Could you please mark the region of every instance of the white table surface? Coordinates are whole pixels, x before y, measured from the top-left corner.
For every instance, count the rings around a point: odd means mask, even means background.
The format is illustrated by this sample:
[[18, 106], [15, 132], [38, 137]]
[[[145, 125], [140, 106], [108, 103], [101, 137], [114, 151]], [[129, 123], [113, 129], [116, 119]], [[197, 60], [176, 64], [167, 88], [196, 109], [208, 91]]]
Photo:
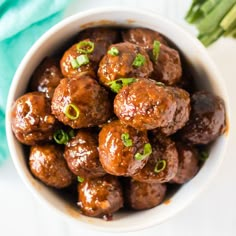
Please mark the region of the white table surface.
[[[236, 129], [236, 111], [234, 102], [236, 102], [236, 77], [235, 73], [236, 65], [236, 40], [230, 39], [222, 39], [208, 49], [210, 55], [218, 67], [225, 81], [228, 91], [230, 99], [232, 113], [230, 140], [223, 164], [215, 178], [204, 192], [189, 206], [177, 215], [166, 222], [160, 225], [142, 231], [130, 233], [120, 234], [118, 235], [138, 235], [185, 236], [236, 236], [236, 159], [234, 147], [236, 147]], [[13, 236], [17, 235], [28, 236], [41, 236], [54, 235], [58, 236], [91, 235], [102, 236], [111, 235], [108, 233], [96, 232], [87, 230], [65, 221], [43, 206], [34, 198], [20, 179], [16, 171], [10, 158], [0, 167], [0, 236]], [[177, 23], [181, 24], [189, 30], [195, 32], [192, 28], [185, 24], [183, 20], [184, 13], [188, 7], [189, 1], [183, 0], [148, 0], [142, 1], [138, 0], [134, 1], [116, 0], [102, 0], [98, 1], [94, 0], [74, 0], [67, 11], [65, 16], [67, 16], [79, 11], [102, 6], [122, 6], [137, 7], [151, 10], [175, 20]]]

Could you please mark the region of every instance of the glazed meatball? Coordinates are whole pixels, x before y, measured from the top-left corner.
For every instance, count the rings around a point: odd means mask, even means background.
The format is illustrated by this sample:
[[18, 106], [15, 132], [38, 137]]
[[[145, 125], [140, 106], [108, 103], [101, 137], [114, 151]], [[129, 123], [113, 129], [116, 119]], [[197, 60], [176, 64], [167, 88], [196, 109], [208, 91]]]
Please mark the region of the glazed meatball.
[[32, 93], [27, 93], [17, 99], [14, 103], [12, 107], [11, 115], [11, 119], [12, 129], [17, 139], [22, 143], [28, 145], [33, 145], [41, 143], [41, 142], [51, 140], [52, 138], [56, 123], [55, 117], [51, 113], [50, 103], [46, 98], [44, 93], [38, 92], [30, 92]]
[[155, 31], [145, 28], [133, 28], [125, 30], [122, 33], [122, 37], [124, 41], [132, 43], [145, 48], [146, 49], [151, 49], [153, 46], [154, 41], [157, 40], [163, 44], [167, 45], [167, 42], [163, 35]]
[[[65, 77], [72, 78], [79, 77], [83, 74], [87, 74], [95, 78], [98, 65], [102, 57], [106, 52], [108, 47], [107, 42], [102, 41], [98, 41], [89, 39], [85, 39], [85, 40], [79, 42], [73, 45], [66, 51], [61, 59], [60, 64], [61, 69], [62, 73]], [[86, 51], [90, 53], [85, 53]]]
[[116, 29], [101, 27], [97, 27], [95, 28], [91, 28], [84, 30], [79, 33], [78, 38], [79, 41], [89, 38], [93, 40], [98, 42], [100, 41], [104, 41], [108, 46], [117, 42], [120, 41], [120, 34], [118, 30]]
[[[157, 60], [153, 60], [153, 67], [154, 69], [151, 78], [157, 81], [163, 82], [167, 85], [173, 85], [177, 84], [180, 80], [182, 75], [182, 69], [180, 57], [178, 51], [162, 44], [160, 46], [160, 51]], [[152, 49], [149, 53], [150, 57], [152, 57]]]
[[29, 164], [30, 169], [34, 176], [40, 180], [47, 185], [52, 187], [59, 188], [63, 188], [68, 186], [72, 183], [73, 179], [73, 175], [69, 170], [67, 166], [66, 162], [63, 157], [63, 151], [58, 147], [54, 145], [48, 145], [40, 146], [36, 145], [38, 146], [32, 146], [30, 151]]
[[80, 130], [75, 137], [70, 140], [66, 145], [65, 149], [64, 156], [71, 171], [76, 175], [85, 178], [90, 178], [99, 177], [105, 175], [105, 171], [103, 169], [99, 160], [98, 149], [97, 150], [98, 144], [97, 135], [91, 132], [83, 130]]
[[124, 125], [119, 121], [113, 121], [103, 127], [99, 134], [99, 157], [103, 167], [107, 173], [119, 176], [131, 176], [144, 167], [148, 160], [150, 153], [142, 158], [137, 158], [138, 153], [143, 154], [145, 145], [148, 146], [149, 142], [146, 132], [139, 131], [129, 126]]
[[110, 99], [109, 101], [108, 92], [98, 84], [95, 80], [88, 76], [81, 76], [83, 77], [68, 79], [69, 78], [62, 79], [60, 83], [56, 89], [53, 96], [52, 103], [52, 112], [59, 121], [74, 128], [79, 128], [95, 126], [101, 124], [105, 123], [110, 117], [112, 113], [112, 105]]
[[[99, 65], [98, 74], [100, 82], [105, 86], [109, 86], [109, 83], [120, 78], [134, 77], [135, 78], [141, 77], [142, 78], [146, 78], [150, 75], [153, 70], [153, 66], [148, 56], [148, 55], [144, 49], [136, 45], [127, 42], [123, 42], [125, 43], [114, 44], [110, 46], [108, 51], [106, 55], [102, 59]], [[109, 50], [113, 49], [117, 50], [115, 54], [110, 54]]]
[[213, 141], [224, 132], [226, 120], [225, 122], [225, 109], [223, 100], [217, 96], [205, 91], [200, 91], [193, 94], [191, 98], [191, 109], [190, 118], [185, 127], [181, 131], [181, 135], [183, 139], [194, 144], [207, 144]]
[[153, 138], [151, 143], [152, 145], [152, 153], [147, 163], [144, 167], [143, 169], [142, 169], [133, 176], [132, 177], [136, 180], [137, 180], [141, 182], [152, 183], [160, 183], [169, 182], [177, 174], [178, 168], [178, 155], [175, 144], [171, 139], [160, 135]]
[[172, 93], [164, 86], [159, 86], [155, 81], [144, 79], [140, 79], [140, 80], [122, 88], [119, 92], [115, 98], [114, 103], [114, 111], [117, 116], [122, 122], [135, 128], [141, 130], [145, 130], [154, 129], [158, 127], [164, 127], [173, 121], [176, 110], [176, 102], [174, 97]]
[[51, 58], [46, 58], [39, 66], [35, 71], [32, 77], [30, 85], [31, 90], [34, 91], [44, 92], [46, 97], [51, 100], [55, 89], [58, 85], [63, 76], [62, 75], [60, 69], [59, 64], [55, 59]]
[[175, 132], [183, 127], [189, 119], [190, 111], [191, 107], [190, 106], [190, 96], [188, 92], [180, 88], [174, 87], [168, 87], [167, 89], [172, 93], [175, 99], [177, 106], [174, 116], [174, 117], [173, 121], [169, 123], [166, 127], [160, 128], [160, 131], [167, 136], [168, 136], [175, 133]]
[[125, 201], [127, 201], [128, 206], [132, 208], [133, 209], [139, 210], [148, 209], [156, 206], [160, 204], [163, 200], [165, 196], [166, 190], [167, 189], [165, 184], [153, 183], [147, 183], [139, 182], [135, 180], [131, 179], [125, 187], [126, 191], [125, 192]]
[[123, 198], [122, 189], [117, 177], [109, 175], [93, 179], [87, 179], [78, 185], [78, 193], [79, 197], [78, 205], [81, 209], [82, 213], [88, 216], [109, 216], [113, 213], [119, 210], [123, 205]]
[[176, 145], [178, 153], [179, 164], [178, 171], [174, 178], [171, 181], [171, 182], [181, 184], [183, 184], [190, 180], [195, 176], [199, 169], [199, 164], [198, 166], [199, 160], [198, 153], [197, 149], [192, 146], [184, 144], [185, 143], [176, 143]]

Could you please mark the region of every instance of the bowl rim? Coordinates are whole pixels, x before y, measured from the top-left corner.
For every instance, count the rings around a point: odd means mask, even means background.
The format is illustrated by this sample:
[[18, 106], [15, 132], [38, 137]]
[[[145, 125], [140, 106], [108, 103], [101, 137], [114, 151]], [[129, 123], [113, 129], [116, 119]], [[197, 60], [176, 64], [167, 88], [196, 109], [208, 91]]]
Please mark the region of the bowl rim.
[[80, 221], [80, 219], [76, 219], [71, 215], [56, 208], [56, 206], [51, 205], [45, 197], [38, 193], [38, 191], [32, 184], [25, 173], [21, 168], [17, 153], [14, 147], [14, 136], [11, 129], [11, 119], [10, 112], [12, 104], [14, 100], [14, 94], [21, 78], [21, 74], [29, 60], [41, 44], [43, 44], [55, 33], [66, 26], [82, 18], [98, 14], [112, 12], [121, 13], [119, 12], [128, 13], [133, 12], [131, 13], [138, 15], [148, 15], [159, 20], [159, 22], [163, 22], [176, 31], [181, 33], [190, 40], [197, 47], [199, 51], [207, 60], [207, 65], [212, 69], [212, 73], [221, 86], [222, 93], [224, 94], [224, 98], [227, 114], [227, 122], [230, 122], [230, 114], [228, 94], [226, 90], [225, 84], [217, 68], [208, 54], [205, 47], [193, 36], [188, 32], [171, 21], [160, 15], [151, 11], [140, 9], [134, 9], [125, 7], [100, 7], [102, 8], [97, 8], [80, 12], [66, 18], [61, 21], [52, 27], [37, 40], [29, 50], [21, 62], [15, 74], [11, 84], [7, 100], [6, 113], [6, 133], [10, 154], [16, 169], [21, 178], [30, 191], [38, 200], [58, 214], [62, 216], [66, 221], [70, 219], [80, 225], [88, 229], [92, 229], [107, 232], [119, 233], [124, 232], [128, 232], [140, 230], [162, 223], [168, 219], [169, 219], [178, 213], [191, 203], [209, 184], [216, 174], [222, 162], [228, 141], [229, 134], [228, 134], [221, 154], [222, 158], [218, 162], [214, 172], [210, 174], [202, 187], [194, 192], [194, 196], [189, 197], [185, 203], [180, 206], [168, 216], [164, 216], [160, 221], [156, 222], [153, 220], [144, 224], [138, 224], [134, 226], [124, 228], [120, 227], [115, 229], [110, 227], [106, 228], [102, 226], [101, 227], [87, 222]]

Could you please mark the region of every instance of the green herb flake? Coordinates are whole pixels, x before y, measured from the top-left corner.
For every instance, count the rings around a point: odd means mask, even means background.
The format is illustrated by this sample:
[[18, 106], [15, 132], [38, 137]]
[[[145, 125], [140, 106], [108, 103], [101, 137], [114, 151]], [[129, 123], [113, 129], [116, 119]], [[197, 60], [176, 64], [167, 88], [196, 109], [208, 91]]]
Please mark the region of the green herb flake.
[[77, 44], [76, 47], [78, 53], [82, 53], [89, 54], [93, 52], [94, 51], [94, 47], [95, 47], [94, 43], [90, 41], [85, 41], [87, 40], [83, 41], [82, 41]]
[[153, 55], [154, 62], [157, 62], [160, 52], [160, 48], [161, 44], [159, 41], [155, 40], [154, 40], [152, 53]]
[[85, 65], [89, 63], [89, 59], [87, 55], [79, 55], [76, 59], [79, 66], [79, 67], [83, 65]]
[[84, 178], [79, 176], [77, 176], [77, 181], [81, 183], [84, 181]]
[[142, 54], [138, 53], [135, 58], [132, 64], [134, 67], [139, 67], [143, 66], [146, 60], [144, 56]]
[[142, 160], [148, 157], [152, 152], [152, 148], [150, 143], [146, 143], [144, 146], [143, 154], [137, 153], [135, 155], [135, 159], [138, 160]]
[[209, 155], [206, 151], [201, 151], [200, 153], [199, 160], [204, 161], [206, 161], [208, 159]]
[[134, 78], [121, 78], [116, 80], [115, 80], [108, 83], [107, 84], [113, 92], [118, 93], [120, 90], [121, 89], [125, 86], [126, 86], [136, 81], [136, 79]]
[[130, 139], [130, 137], [128, 133], [123, 133], [121, 136], [122, 141], [124, 145], [124, 146], [129, 147], [131, 147], [133, 144], [132, 139]]
[[65, 144], [69, 141], [69, 137], [67, 133], [61, 129], [58, 130], [57, 129], [53, 135], [53, 137], [56, 143], [61, 144]]
[[108, 54], [114, 56], [118, 56], [119, 54], [119, 50], [115, 47], [111, 47], [109, 51], [108, 50]]
[[70, 61], [72, 68], [75, 69], [79, 67], [79, 65], [76, 59], [72, 58], [71, 57]]
[[166, 160], [159, 160], [156, 164], [154, 170], [155, 173], [159, 173], [163, 171], [164, 169], [165, 171], [166, 165], [167, 165]]

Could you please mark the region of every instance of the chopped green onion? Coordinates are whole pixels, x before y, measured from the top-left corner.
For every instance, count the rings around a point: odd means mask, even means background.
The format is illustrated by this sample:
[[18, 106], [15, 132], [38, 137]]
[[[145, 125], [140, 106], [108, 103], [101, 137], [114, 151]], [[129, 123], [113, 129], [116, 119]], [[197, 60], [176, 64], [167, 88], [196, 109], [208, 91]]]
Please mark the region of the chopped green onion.
[[206, 151], [201, 151], [200, 154], [199, 159], [202, 161], [206, 161], [208, 159], [209, 155]]
[[88, 54], [93, 52], [94, 50], [94, 43], [90, 41], [83, 41], [79, 42], [76, 46], [76, 50], [77, 48], [78, 53], [83, 53]]
[[108, 52], [109, 55], [115, 56], [119, 55], [119, 50], [115, 47], [111, 47], [109, 51]]
[[156, 80], [156, 85], [163, 87], [165, 87], [165, 84], [161, 82], [157, 81]]
[[77, 176], [77, 181], [81, 183], [84, 181], [84, 178], [79, 176]]
[[132, 65], [136, 67], [140, 67], [143, 66], [146, 60], [145, 58], [142, 54], [138, 53], [135, 58], [132, 64]]
[[77, 120], [75, 119], [79, 118], [80, 113], [79, 109], [75, 104], [71, 103], [72, 104], [68, 104], [65, 108], [64, 113], [68, 118], [72, 120]]
[[70, 139], [76, 136], [75, 135], [75, 134], [73, 129], [70, 129], [68, 133], [68, 135]]
[[148, 143], [144, 145], [144, 149], [143, 154], [137, 153], [135, 155], [135, 159], [138, 160], [142, 160], [148, 157], [152, 152], [152, 148], [150, 143]]
[[160, 53], [160, 49], [161, 43], [159, 41], [155, 40], [154, 39], [152, 54], [153, 52], [153, 58], [156, 63], [157, 61]]
[[115, 80], [108, 83], [107, 84], [111, 89], [113, 92], [118, 93], [122, 87], [123, 88], [125, 86], [130, 84], [136, 81], [136, 79], [134, 78], [122, 78]]
[[159, 160], [156, 164], [154, 170], [155, 173], [159, 173], [163, 171], [166, 167], [167, 163], [166, 164], [166, 160]]
[[68, 134], [61, 129], [60, 129], [56, 131], [55, 132], [53, 136], [54, 139], [56, 143], [61, 144], [66, 144], [69, 140]]
[[87, 55], [79, 55], [76, 59], [79, 66], [79, 67], [83, 65], [85, 65], [89, 63], [89, 59]]
[[121, 136], [122, 141], [125, 146], [128, 147], [132, 146], [133, 142], [132, 144], [132, 139], [130, 139], [130, 137], [128, 133], [123, 133]]
[[76, 59], [72, 58], [70, 60], [71, 65], [73, 69], [76, 69], [83, 65], [85, 65], [89, 63], [89, 59], [87, 55], [79, 55]]
[[72, 68], [75, 69], [79, 67], [79, 65], [76, 59], [72, 58], [71, 57], [70, 61]]

